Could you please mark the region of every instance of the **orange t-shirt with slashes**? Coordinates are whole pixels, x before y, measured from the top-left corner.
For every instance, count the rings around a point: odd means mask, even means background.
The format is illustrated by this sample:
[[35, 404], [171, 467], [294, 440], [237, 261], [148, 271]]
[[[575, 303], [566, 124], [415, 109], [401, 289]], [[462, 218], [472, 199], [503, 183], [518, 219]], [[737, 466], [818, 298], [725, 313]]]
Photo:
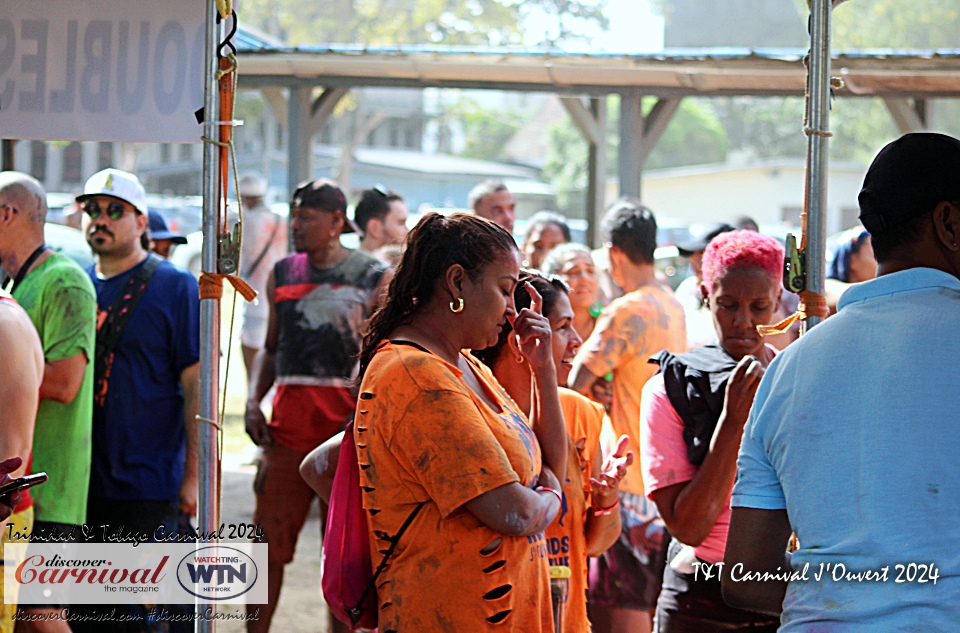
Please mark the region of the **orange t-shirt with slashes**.
[[559, 388], [560, 402], [568, 435], [569, 450], [566, 476], [563, 486], [563, 504], [557, 517], [545, 532], [550, 566], [567, 566], [571, 569], [563, 632], [557, 633], [589, 633], [591, 628], [587, 613], [587, 577], [588, 571], [586, 541], [586, 531], [587, 512], [591, 503], [589, 483], [593, 464], [599, 444], [604, 411], [602, 406], [571, 390]]
[[368, 513], [373, 566], [378, 566], [388, 545], [383, 537], [394, 535], [419, 502], [426, 502], [401, 538], [389, 563], [378, 580], [379, 631], [422, 632], [513, 631], [520, 633], [548, 633], [553, 630], [546, 546], [543, 533], [529, 537], [504, 536], [487, 527], [463, 507], [465, 503], [497, 487], [514, 482], [534, 488], [542, 465], [538, 442], [523, 415], [485, 366], [465, 355], [483, 387], [502, 410], [497, 414], [466, 385], [458, 368], [429, 353], [409, 345], [386, 343], [376, 353], [363, 378], [354, 429], [357, 446], [364, 506]]

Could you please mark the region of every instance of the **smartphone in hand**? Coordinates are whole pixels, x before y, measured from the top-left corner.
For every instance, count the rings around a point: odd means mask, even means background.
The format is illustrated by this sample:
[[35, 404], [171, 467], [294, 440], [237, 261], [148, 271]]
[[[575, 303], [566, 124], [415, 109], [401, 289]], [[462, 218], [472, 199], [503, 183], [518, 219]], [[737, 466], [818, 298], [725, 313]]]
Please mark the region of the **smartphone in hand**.
[[6, 496], [11, 494], [42, 483], [48, 480], [47, 473], [37, 473], [14, 479], [0, 485], [0, 497]]

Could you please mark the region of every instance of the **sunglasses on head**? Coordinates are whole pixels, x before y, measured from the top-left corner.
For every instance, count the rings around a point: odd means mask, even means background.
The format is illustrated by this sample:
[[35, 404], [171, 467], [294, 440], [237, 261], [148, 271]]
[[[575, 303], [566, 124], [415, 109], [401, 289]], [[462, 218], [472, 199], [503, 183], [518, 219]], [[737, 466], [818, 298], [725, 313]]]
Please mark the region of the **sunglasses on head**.
[[[126, 209], [123, 204], [117, 201], [112, 201], [107, 204], [105, 211], [107, 217], [113, 220], [118, 220], [123, 216]], [[92, 199], [86, 201], [83, 206], [83, 211], [92, 219], [96, 219], [104, 211], [98, 202]]]

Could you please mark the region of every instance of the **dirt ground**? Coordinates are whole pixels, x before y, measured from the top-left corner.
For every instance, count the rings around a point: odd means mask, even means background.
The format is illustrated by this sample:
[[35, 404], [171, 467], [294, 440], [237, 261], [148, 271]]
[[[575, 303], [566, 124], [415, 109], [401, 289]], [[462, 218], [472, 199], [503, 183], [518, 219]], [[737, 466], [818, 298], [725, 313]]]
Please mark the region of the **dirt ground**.
[[[283, 589], [270, 631], [285, 633], [326, 633], [327, 613], [320, 589], [320, 526], [318, 513], [315, 505], [299, 539], [294, 561], [286, 569]], [[247, 452], [224, 452], [222, 483], [221, 521], [225, 523], [252, 522], [254, 499], [252, 488], [254, 468], [246, 463], [255, 454], [252, 442]], [[217, 624], [217, 633], [242, 633], [246, 629], [240, 622], [221, 622]], [[226, 431], [229, 439], [225, 439], [225, 448], [237, 433], [242, 433], [239, 423], [228, 425]]]
[[[221, 496], [221, 523], [252, 522], [255, 501], [252, 486], [255, 470], [252, 463], [257, 454], [257, 449], [244, 432], [242, 418], [246, 397], [245, 375], [239, 343], [240, 310], [238, 309], [230, 352], [230, 368], [226, 370], [226, 357], [221, 360], [221, 380], [226, 375], [227, 400], [224, 427]], [[279, 633], [327, 633], [327, 612], [320, 588], [320, 524], [316, 502], [301, 533], [293, 563], [286, 567], [284, 584], [270, 630]], [[223, 307], [222, 343], [225, 354], [229, 337], [229, 309], [232, 291], [224, 292]], [[246, 630], [242, 622], [217, 622], [217, 633], [240, 633]]]

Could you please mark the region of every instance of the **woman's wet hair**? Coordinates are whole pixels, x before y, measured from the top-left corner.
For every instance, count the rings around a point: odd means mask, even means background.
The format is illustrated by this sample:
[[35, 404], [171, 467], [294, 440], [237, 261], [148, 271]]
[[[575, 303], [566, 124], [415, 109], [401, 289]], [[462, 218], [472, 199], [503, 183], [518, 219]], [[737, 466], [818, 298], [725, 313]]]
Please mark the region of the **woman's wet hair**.
[[[546, 275], [537, 270], [529, 269], [522, 269], [520, 279], [514, 292], [514, 299], [517, 312], [531, 306], [531, 298], [523, 282], [529, 282], [541, 296], [543, 314], [549, 318], [555, 308], [561, 293], [569, 294], [570, 289], [563, 280], [554, 275]], [[512, 332], [512, 328], [508, 321], [502, 330], [495, 345], [481, 350], [473, 350], [472, 354], [491, 369], [502, 353]]]
[[556, 246], [548, 253], [541, 265], [542, 271], [548, 275], [560, 274], [565, 259], [574, 253], [581, 253], [585, 255], [593, 262], [591, 250], [586, 246], [582, 244], [572, 242], [568, 242]]
[[738, 230], [721, 234], [711, 240], [704, 252], [702, 263], [702, 278], [708, 292], [712, 292], [714, 285], [732, 269], [746, 268], [759, 269], [765, 272], [776, 286], [781, 283], [784, 261], [784, 248], [775, 238], [752, 231]]
[[457, 213], [446, 216], [436, 213], [427, 213], [407, 236], [406, 246], [382, 304], [371, 317], [360, 355], [359, 375], [361, 379], [378, 346], [391, 331], [407, 323], [418, 306], [426, 305], [432, 298], [438, 283], [451, 266], [459, 264], [472, 280], [476, 280], [489, 265], [517, 250], [513, 237], [506, 230], [490, 221], [471, 214]]

